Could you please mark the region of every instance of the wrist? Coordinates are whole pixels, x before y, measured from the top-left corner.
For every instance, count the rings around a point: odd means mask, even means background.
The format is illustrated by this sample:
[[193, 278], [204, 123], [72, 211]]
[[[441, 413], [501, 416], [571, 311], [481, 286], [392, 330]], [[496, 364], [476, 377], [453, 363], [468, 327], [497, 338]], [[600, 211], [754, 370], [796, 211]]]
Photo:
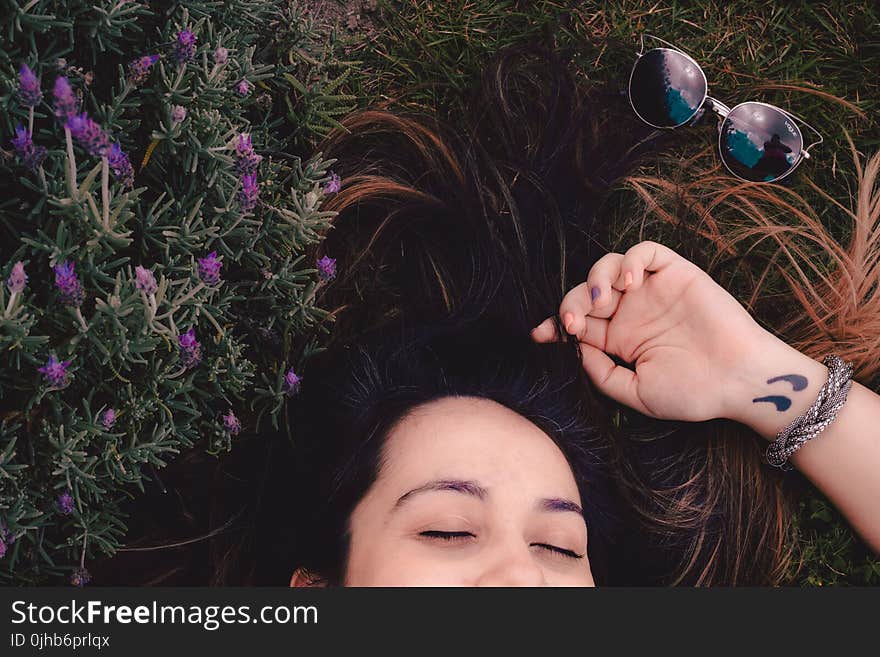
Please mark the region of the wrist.
[[828, 376], [828, 367], [798, 351], [768, 331], [761, 328], [736, 366], [732, 368], [728, 380], [724, 417], [747, 425], [769, 441], [775, 440], [777, 434], [793, 420], [807, 410], [817, 397]]

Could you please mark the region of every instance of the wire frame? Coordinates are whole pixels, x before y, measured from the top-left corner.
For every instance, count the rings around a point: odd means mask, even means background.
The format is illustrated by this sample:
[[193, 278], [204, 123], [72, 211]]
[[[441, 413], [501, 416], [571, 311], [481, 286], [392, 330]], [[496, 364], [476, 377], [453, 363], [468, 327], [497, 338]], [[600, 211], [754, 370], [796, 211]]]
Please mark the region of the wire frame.
[[[810, 149], [823, 143], [824, 139], [821, 133], [803, 119], [775, 105], [758, 101], [744, 101], [731, 108], [721, 101], [708, 95], [708, 81], [702, 68], [691, 55], [677, 46], [663, 39], [643, 32], [640, 36], [640, 49], [636, 54], [636, 61], [633, 65], [630, 75], [627, 90], [627, 98], [634, 112], [644, 123], [658, 129], [674, 129], [693, 121], [704, 113], [707, 104], [711, 106], [712, 111], [718, 114], [719, 152], [723, 153], [721, 147], [722, 127], [729, 114], [736, 109], [747, 103], [753, 103], [774, 109], [790, 120], [797, 128], [801, 144], [799, 157], [786, 173], [768, 182], [775, 182], [791, 174], [803, 159], [810, 159]], [[687, 58], [697, 69], [704, 78], [706, 91], [703, 98], [694, 113], [684, 121], [673, 126], [658, 126], [644, 119], [632, 103], [631, 92], [632, 78], [640, 59], [646, 54], [645, 47], [646, 38], [664, 44], [665, 48], [651, 48], [651, 50], [671, 50]], [[800, 126], [809, 129], [818, 139], [804, 146], [803, 133]], [[738, 178], [743, 178], [732, 171], [722, 157], [722, 161], [727, 169]]]

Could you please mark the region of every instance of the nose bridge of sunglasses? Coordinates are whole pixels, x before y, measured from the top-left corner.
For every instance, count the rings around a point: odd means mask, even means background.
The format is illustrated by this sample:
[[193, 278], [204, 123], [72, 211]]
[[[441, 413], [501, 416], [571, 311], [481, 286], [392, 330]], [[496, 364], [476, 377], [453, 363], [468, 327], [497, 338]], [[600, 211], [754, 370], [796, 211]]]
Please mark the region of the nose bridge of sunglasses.
[[707, 112], [713, 113], [718, 115], [718, 131], [721, 132], [721, 125], [727, 115], [730, 114], [730, 108], [720, 101], [715, 99], [710, 96], [706, 96], [706, 98], [694, 116], [684, 124], [688, 127], [692, 127], [698, 124], [701, 120], [707, 116]]
[[730, 108], [724, 103], [714, 98], [707, 96], [704, 102], [704, 106], [718, 116], [717, 127], [719, 134], [720, 134], [724, 120], [730, 113]]
[[705, 104], [707, 104], [711, 110], [715, 112], [722, 120], [728, 116], [731, 110], [726, 104], [708, 95], [705, 100]]

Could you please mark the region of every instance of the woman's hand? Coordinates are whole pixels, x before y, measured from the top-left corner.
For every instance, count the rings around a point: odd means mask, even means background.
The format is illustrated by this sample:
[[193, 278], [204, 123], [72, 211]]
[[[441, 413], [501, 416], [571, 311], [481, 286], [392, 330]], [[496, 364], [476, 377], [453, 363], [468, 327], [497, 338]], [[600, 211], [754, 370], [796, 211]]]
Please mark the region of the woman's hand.
[[[662, 244], [645, 240], [623, 253], [608, 253], [593, 265], [585, 282], [568, 291], [560, 307], [560, 317], [568, 332], [579, 337], [586, 373], [602, 393], [647, 415], [662, 419], [696, 421], [732, 416], [743, 400], [731, 398], [744, 361], [755, 356], [771, 334], [757, 324], [741, 304], [699, 267]], [[551, 317], [532, 330], [532, 338], [539, 343], [559, 340]], [[633, 365], [635, 371], [615, 364], [607, 354], [612, 354]]]
[[[645, 240], [623, 254], [609, 253], [595, 263], [585, 282], [575, 287], [564, 298], [559, 311], [563, 325], [580, 340], [585, 370], [601, 392], [647, 415], [662, 419], [698, 421], [723, 417], [745, 424], [770, 441], [813, 403], [828, 376], [828, 368], [798, 351], [758, 325], [741, 305], [703, 270], [661, 244]], [[838, 507], [869, 545], [880, 555], [880, 479], [876, 476], [880, 460], [880, 395], [854, 381], [846, 402], [828, 426], [794, 453], [790, 460]], [[551, 317], [532, 330], [532, 338], [541, 343], [559, 339]], [[635, 371], [614, 364], [608, 353], [634, 364]], [[594, 286], [600, 291], [594, 301], [589, 293]]]

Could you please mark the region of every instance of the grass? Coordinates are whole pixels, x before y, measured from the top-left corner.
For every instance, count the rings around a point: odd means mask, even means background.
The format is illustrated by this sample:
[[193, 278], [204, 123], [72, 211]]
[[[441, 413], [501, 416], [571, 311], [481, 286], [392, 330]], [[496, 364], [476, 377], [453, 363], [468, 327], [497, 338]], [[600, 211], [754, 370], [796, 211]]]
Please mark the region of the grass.
[[693, 56], [702, 66], [709, 80], [710, 94], [731, 104], [750, 98], [779, 105], [817, 127], [826, 140], [814, 153], [812, 180], [837, 197], [846, 197], [852, 184], [846, 170], [850, 166], [844, 131], [848, 131], [864, 154], [880, 148], [880, 125], [877, 112], [880, 98], [880, 11], [872, 2], [775, 3], [735, 2], [717, 4], [631, 1], [590, 2], [467, 0], [383, 0], [380, 4], [380, 33], [376, 42], [363, 52], [357, 94], [365, 103], [404, 94], [410, 103], [445, 114], [459, 111], [469, 86], [488, 59], [505, 46], [535, 39], [572, 53], [578, 74], [592, 81], [625, 87], [642, 31], [667, 39]]
[[[837, 239], [846, 240], [846, 228], [838, 212], [809, 186], [807, 178], [846, 205], [854, 190], [855, 173], [846, 138], [850, 134], [863, 158], [880, 149], [880, 5], [870, 1], [695, 3], [623, 0], [591, 2], [472, 0], [381, 0], [376, 20], [378, 31], [374, 40], [357, 48], [360, 64], [348, 84], [362, 106], [391, 97], [404, 97], [409, 104], [447, 116], [460, 112], [471, 84], [489, 59], [505, 46], [535, 40], [570, 54], [580, 78], [624, 90], [643, 31], [665, 39], [692, 55], [701, 64], [709, 81], [709, 94], [731, 105], [750, 99], [779, 105], [817, 128], [826, 140], [800, 168], [790, 185], [814, 205]], [[803, 536], [805, 563], [798, 580], [805, 585], [880, 583], [880, 567], [831, 506], [814, 491], [803, 502], [799, 518]], [[682, 133], [681, 153], [700, 148], [714, 149], [714, 127], [706, 125]], [[616, 214], [645, 214], [637, 198], [617, 199]]]

